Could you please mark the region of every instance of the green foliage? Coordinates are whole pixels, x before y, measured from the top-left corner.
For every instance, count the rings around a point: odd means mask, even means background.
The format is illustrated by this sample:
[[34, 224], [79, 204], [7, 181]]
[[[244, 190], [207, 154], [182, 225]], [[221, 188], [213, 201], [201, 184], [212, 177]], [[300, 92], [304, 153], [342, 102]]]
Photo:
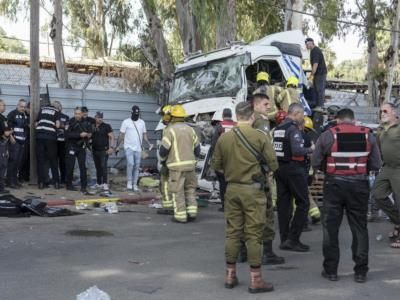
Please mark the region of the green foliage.
[[28, 52], [27, 48], [25, 47], [21, 41], [5, 38], [3, 37], [7, 35], [4, 29], [0, 27], [0, 52], [18, 53], [21, 54], [27, 54]]
[[366, 82], [366, 64], [367, 66], [366, 58], [362, 58], [355, 60], [347, 60], [342, 62], [335, 67], [328, 75], [331, 75], [328, 77], [344, 80], [362, 82]]

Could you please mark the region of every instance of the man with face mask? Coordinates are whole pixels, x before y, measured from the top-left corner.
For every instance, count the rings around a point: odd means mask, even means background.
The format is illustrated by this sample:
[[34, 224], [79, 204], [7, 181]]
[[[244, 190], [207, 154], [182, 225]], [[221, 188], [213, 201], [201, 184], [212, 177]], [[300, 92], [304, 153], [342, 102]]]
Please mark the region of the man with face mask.
[[146, 128], [145, 123], [140, 117], [140, 110], [138, 106], [134, 105], [132, 108], [131, 117], [124, 120], [121, 125], [120, 132], [117, 145], [120, 145], [123, 140], [124, 144], [124, 149], [126, 157], [127, 163], [127, 189], [129, 190], [138, 191], [138, 187], [137, 185], [139, 177], [139, 169], [141, 161], [141, 152], [143, 148], [143, 139], [147, 143], [150, 148], [151, 145], [147, 136], [147, 132]]

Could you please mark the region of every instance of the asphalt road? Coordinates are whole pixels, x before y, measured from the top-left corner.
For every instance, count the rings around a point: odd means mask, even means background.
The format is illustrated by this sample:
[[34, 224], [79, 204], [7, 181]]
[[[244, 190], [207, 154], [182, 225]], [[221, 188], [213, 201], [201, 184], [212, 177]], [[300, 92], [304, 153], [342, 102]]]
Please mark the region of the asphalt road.
[[[91, 211], [79, 216], [52, 218], [35, 217], [19, 219], [0, 218], [0, 300], [52, 300], [75, 299], [76, 295], [94, 285], [108, 293], [113, 300], [150, 299], [214, 299], [355, 299], [400, 299], [400, 250], [390, 249], [386, 237], [392, 226], [386, 222], [370, 224], [370, 265], [369, 282], [359, 285], [352, 280], [351, 237], [346, 221], [343, 225], [340, 238], [342, 255], [338, 282], [330, 282], [320, 276], [321, 266], [321, 226], [313, 226], [313, 231], [303, 235], [303, 242], [311, 245], [312, 252], [303, 254], [277, 251], [287, 259], [287, 264], [277, 267], [263, 267], [264, 278], [275, 283], [275, 291], [269, 294], [251, 295], [246, 291], [249, 278], [247, 265], [240, 265], [238, 273], [240, 285], [231, 291], [223, 288], [224, 272], [224, 219], [214, 205], [201, 210], [198, 222], [185, 225], [171, 223], [169, 217], [156, 214], [154, 209], [140, 206], [128, 206], [128, 211], [113, 215]], [[105, 236], [88, 237], [71, 235], [71, 231], [92, 230], [104, 231]], [[375, 237], [380, 233], [385, 237], [379, 242]]]

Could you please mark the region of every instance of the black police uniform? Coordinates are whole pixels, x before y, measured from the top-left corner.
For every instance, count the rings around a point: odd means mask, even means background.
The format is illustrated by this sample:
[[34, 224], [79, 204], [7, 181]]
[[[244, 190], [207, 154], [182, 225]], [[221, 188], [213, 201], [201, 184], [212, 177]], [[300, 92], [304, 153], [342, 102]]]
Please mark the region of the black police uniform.
[[38, 180], [39, 188], [43, 187], [47, 179], [48, 169], [46, 166], [46, 161], [48, 161], [51, 169], [53, 183], [54, 183], [57, 189], [60, 181], [58, 169], [57, 148], [57, 131], [56, 122], [59, 121], [59, 113], [57, 109], [51, 106], [45, 106], [40, 109], [37, 121], [36, 132], [36, 152], [38, 167], [37, 165], [38, 175]]
[[109, 143], [109, 138], [108, 134], [113, 131], [110, 125], [102, 122], [99, 126], [95, 126], [92, 138], [92, 145], [93, 157], [96, 169], [97, 184], [107, 184], [107, 171], [108, 155], [106, 151], [108, 151], [110, 146]]
[[9, 139], [3, 137], [5, 126], [2, 128], [3, 132], [3, 133], [0, 137], [0, 193], [4, 192], [5, 184], [6, 170], [7, 172], [8, 157]]
[[66, 183], [67, 189], [73, 189], [72, 182], [73, 178], [73, 174], [75, 163], [75, 158], [77, 158], [80, 171], [81, 190], [86, 192], [87, 184], [87, 178], [85, 161], [86, 159], [86, 150], [88, 139], [86, 138], [81, 138], [80, 135], [83, 132], [89, 132], [90, 128], [87, 128], [86, 123], [82, 121], [78, 121], [74, 118], [70, 118], [68, 129], [65, 131], [66, 145]]
[[61, 183], [65, 183], [66, 173], [66, 162], [65, 164], [66, 152], [65, 131], [65, 127], [69, 122], [69, 118], [70, 117], [65, 114], [61, 113], [59, 114], [60, 128], [57, 129], [57, 149], [58, 165], [60, 173], [60, 181]]
[[7, 180], [10, 186], [14, 188], [20, 186], [18, 182], [18, 174], [21, 167], [21, 163], [23, 160], [24, 149], [26, 144], [26, 139], [29, 132], [27, 131], [28, 119], [25, 113], [21, 113], [16, 109], [9, 113], [7, 117], [8, 123], [8, 127], [13, 128], [13, 133], [16, 143], [10, 144], [9, 149], [9, 158], [7, 170]]
[[[305, 156], [313, 151], [309, 148], [305, 148], [302, 134], [295, 122], [289, 118], [286, 118], [283, 123], [275, 128], [273, 136], [273, 142], [279, 164], [279, 168], [275, 173], [277, 188], [277, 206], [281, 243], [281, 249], [283, 243], [287, 241], [295, 245], [299, 245], [299, 239], [303, 228], [306, 223], [310, 202], [309, 204], [307, 178], [305, 163]], [[293, 215], [293, 209], [292, 196], [295, 200], [296, 208]]]
[[346, 210], [349, 225], [353, 236], [352, 247], [353, 259], [355, 263], [354, 271], [356, 275], [365, 276], [368, 270], [368, 241], [367, 218], [369, 192], [368, 179], [368, 171], [378, 171], [381, 165], [380, 153], [375, 139], [368, 128], [344, 123], [337, 125], [322, 133], [316, 144], [311, 160], [312, 166], [325, 172], [323, 209], [324, 213], [322, 221], [323, 227], [323, 250], [324, 260], [323, 265], [325, 273], [330, 276], [337, 276], [340, 252], [338, 238], [339, 228], [342, 221], [344, 210]]

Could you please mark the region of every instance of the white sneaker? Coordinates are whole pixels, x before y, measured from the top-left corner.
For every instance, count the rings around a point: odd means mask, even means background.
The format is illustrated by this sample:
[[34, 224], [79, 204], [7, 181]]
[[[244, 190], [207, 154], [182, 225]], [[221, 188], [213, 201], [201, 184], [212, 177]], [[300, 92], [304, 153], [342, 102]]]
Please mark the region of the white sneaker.
[[128, 182], [127, 185], [127, 190], [132, 190], [133, 187], [131, 182]]
[[102, 188], [104, 191], [108, 191], [109, 189], [108, 184], [104, 183], [102, 186]]
[[90, 186], [89, 188], [92, 189], [97, 189], [101, 187], [101, 185], [100, 185], [96, 183], [96, 184]]
[[133, 191], [136, 192], [140, 191], [139, 190], [138, 186], [136, 185], [133, 186]]

